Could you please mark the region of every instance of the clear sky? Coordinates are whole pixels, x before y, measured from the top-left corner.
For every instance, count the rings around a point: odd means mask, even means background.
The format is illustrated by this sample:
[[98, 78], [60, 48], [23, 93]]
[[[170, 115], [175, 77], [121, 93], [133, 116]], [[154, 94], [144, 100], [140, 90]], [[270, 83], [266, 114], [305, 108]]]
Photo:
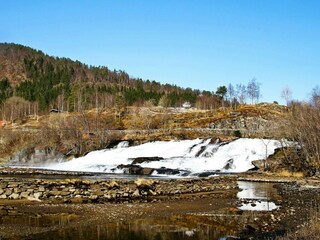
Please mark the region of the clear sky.
[[51, 0], [0, 0], [0, 42], [12, 42], [25, 45], [41, 50], [50, 55], [66, 57], [92, 65], [102, 65], [114, 69], [126, 70], [131, 76], [203, 90], [215, 91], [218, 86], [241, 83], [246, 84], [254, 77], [261, 83], [262, 101], [275, 101], [284, 102], [280, 97], [282, 89], [287, 86], [292, 90], [294, 99], [306, 100], [313, 87], [320, 84], [320, 0], [147, 0]]

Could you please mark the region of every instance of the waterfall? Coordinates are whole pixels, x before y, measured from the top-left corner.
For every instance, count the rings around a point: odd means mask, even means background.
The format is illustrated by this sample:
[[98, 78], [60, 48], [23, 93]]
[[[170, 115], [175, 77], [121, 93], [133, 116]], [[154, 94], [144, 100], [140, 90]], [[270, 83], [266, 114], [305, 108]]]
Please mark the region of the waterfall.
[[152, 174], [157, 175], [157, 169], [171, 169], [175, 173], [183, 172], [184, 175], [188, 174], [195, 175], [206, 173], [211, 173], [221, 172], [226, 173], [245, 172], [253, 167], [251, 162], [255, 160], [260, 160], [274, 153], [275, 149], [281, 146], [280, 142], [276, 140], [270, 140], [268, 147], [264, 144], [262, 139], [253, 139], [241, 138], [234, 141], [223, 143], [216, 142], [212, 143], [211, 139], [201, 139], [174, 141], [160, 141], [150, 142], [136, 146], [129, 146], [128, 142], [120, 142], [117, 147], [112, 149], [106, 149], [92, 152], [83, 157], [76, 158], [70, 161], [42, 166], [42, 168], [54, 170], [90, 172], [119, 173], [124, 173], [126, 168], [132, 164], [135, 158], [144, 159], [143, 161], [133, 163], [136, 168], [148, 168], [155, 169]]

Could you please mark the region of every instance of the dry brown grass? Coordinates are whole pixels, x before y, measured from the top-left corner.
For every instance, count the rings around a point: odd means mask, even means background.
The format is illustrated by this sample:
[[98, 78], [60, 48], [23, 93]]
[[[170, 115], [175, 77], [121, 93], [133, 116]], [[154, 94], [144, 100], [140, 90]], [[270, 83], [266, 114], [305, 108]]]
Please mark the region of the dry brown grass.
[[303, 178], [304, 176], [305, 175], [301, 172], [291, 172], [287, 170], [283, 170], [280, 172], [276, 174], [279, 175], [281, 177], [290, 177], [299, 178]]

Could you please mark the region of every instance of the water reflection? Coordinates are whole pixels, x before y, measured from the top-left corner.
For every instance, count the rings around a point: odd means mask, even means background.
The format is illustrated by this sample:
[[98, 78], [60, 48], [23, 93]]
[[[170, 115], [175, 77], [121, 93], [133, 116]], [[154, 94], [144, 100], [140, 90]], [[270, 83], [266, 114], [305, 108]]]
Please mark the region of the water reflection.
[[[47, 214], [39, 215], [28, 213], [25, 215], [14, 208], [5, 212], [0, 219], [0, 227], [17, 226], [19, 228], [28, 228], [32, 234], [27, 237], [22, 233], [23, 239], [42, 239], [46, 240], [53, 239], [71, 240], [76, 239], [82, 240], [86, 239], [106, 239], [110, 240], [117, 239], [146, 240], [144, 239], [161, 240], [171, 240], [175, 239], [184, 240], [193, 239], [197, 240], [212, 239], [227, 239], [228, 236], [237, 236], [240, 231], [246, 226], [247, 222], [253, 222], [259, 212], [253, 213], [241, 210], [272, 210], [278, 207], [273, 201], [280, 199], [276, 189], [269, 183], [240, 182], [238, 182], [239, 186], [243, 190], [239, 192], [237, 196], [242, 203], [240, 210], [231, 205], [226, 204], [221, 207], [221, 200], [209, 199], [211, 205], [218, 204], [220, 207], [214, 208], [202, 208], [197, 211], [165, 217], [137, 219], [128, 221], [123, 221], [107, 223], [102, 220], [96, 221], [93, 216], [87, 215], [79, 216], [74, 214], [64, 213]], [[16, 213], [15, 217], [10, 214]], [[101, 211], [101, 215], [105, 214]]]
[[70, 228], [57, 231], [50, 234], [41, 234], [33, 236], [32, 239], [92, 239], [129, 240], [127, 239], [136, 240], [143, 240], [147, 239], [162, 240], [173, 240], [180, 239], [178, 240], [191, 239], [199, 240], [208, 239], [226, 239], [226, 237], [235, 234], [235, 230], [225, 222], [218, 223], [207, 217], [194, 216], [176, 217], [164, 218], [158, 218], [144, 219], [100, 225], [91, 225], [81, 226], [74, 228]]
[[278, 196], [277, 190], [273, 187], [273, 183], [261, 183], [253, 182], [239, 181], [238, 184], [239, 188], [243, 190], [238, 192], [237, 197], [242, 201], [242, 205], [238, 208], [241, 210], [260, 211], [271, 211], [280, 208], [272, 201], [280, 197]]

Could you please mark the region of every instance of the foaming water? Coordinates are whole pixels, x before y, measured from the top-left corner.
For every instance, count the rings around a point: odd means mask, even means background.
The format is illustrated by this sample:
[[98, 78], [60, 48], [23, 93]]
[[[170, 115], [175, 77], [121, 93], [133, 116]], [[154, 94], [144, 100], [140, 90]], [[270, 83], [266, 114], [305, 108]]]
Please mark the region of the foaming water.
[[[211, 139], [201, 139], [174, 141], [160, 141], [150, 142], [136, 146], [129, 147], [128, 142], [122, 142], [116, 147], [112, 149], [107, 149], [91, 152], [85, 156], [68, 161], [40, 166], [38, 168], [63, 171], [71, 171], [126, 174], [125, 166], [132, 165], [135, 158], [160, 158], [157, 160], [148, 160], [134, 164], [142, 168], [153, 168], [152, 175], [157, 176], [168, 175], [195, 176], [205, 173], [231, 173], [244, 172], [254, 167], [251, 161], [264, 159], [274, 153], [275, 149], [281, 146], [280, 142], [276, 140], [252, 139], [241, 138], [228, 143], [211, 142]], [[163, 171], [164, 169], [174, 170], [176, 171]], [[269, 141], [266, 145], [264, 141]]]

